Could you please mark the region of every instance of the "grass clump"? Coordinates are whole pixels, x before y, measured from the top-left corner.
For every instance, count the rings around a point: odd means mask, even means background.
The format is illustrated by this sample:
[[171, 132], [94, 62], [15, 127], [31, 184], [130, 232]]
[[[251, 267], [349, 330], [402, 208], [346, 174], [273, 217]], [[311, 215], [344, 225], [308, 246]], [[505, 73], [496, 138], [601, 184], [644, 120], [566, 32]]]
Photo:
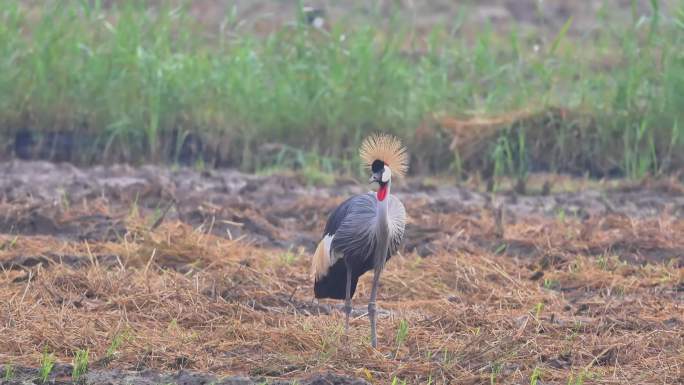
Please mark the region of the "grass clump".
[[406, 341], [408, 337], [409, 333], [409, 327], [408, 322], [404, 319], [402, 319], [399, 324], [395, 340], [397, 346], [399, 347], [403, 345]]
[[543, 286], [545, 289], [552, 290], [558, 290], [561, 286], [560, 282], [559, 281], [555, 279], [545, 278], [543, 282]]
[[3, 376], [3, 380], [5, 381], [9, 381], [13, 379], [15, 375], [14, 370], [14, 368], [12, 364], [6, 364], [5, 366], [4, 364]]
[[80, 349], [75, 352], [73, 360], [73, 365], [72, 378], [77, 382], [81, 381], [83, 376], [87, 373], [89, 364], [89, 349]]
[[539, 382], [541, 378], [541, 374], [542, 374], [541, 370], [539, 367], [535, 367], [531, 375], [530, 380], [530, 385], [537, 385]]
[[396, 346], [394, 354], [395, 358], [399, 356], [399, 351], [404, 345], [408, 339], [409, 333], [409, 325], [407, 319], [400, 320], [395, 339], [395, 344]]
[[39, 376], [39, 380], [43, 383], [47, 383], [55, 363], [55, 358], [53, 354], [48, 352], [47, 348], [46, 346], [43, 353], [40, 361]]
[[501, 372], [502, 368], [502, 364], [498, 362], [494, 362], [490, 364], [491, 368], [490, 379], [490, 385], [495, 385], [497, 382], [497, 378], [498, 376]]
[[125, 331], [115, 334], [105, 352], [105, 360], [109, 362], [115, 358], [115, 356], [125, 341], [129, 339], [129, 334]]

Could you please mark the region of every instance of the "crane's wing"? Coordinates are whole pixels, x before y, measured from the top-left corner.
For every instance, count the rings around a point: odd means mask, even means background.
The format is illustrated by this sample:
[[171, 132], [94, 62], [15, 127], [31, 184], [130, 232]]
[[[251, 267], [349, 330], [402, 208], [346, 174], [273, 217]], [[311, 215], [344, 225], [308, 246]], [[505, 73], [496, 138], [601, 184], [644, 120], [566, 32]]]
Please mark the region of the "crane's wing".
[[331, 244], [331, 249], [335, 252], [345, 256], [355, 270], [366, 262], [366, 261], [373, 253], [376, 241], [376, 236], [375, 232], [377, 220], [377, 199], [372, 191], [371, 193], [361, 194], [354, 197], [345, 216], [337, 229]]
[[365, 255], [374, 240], [370, 228], [374, 225], [376, 213], [375, 198], [371, 192], [354, 196], [348, 199], [338, 206], [330, 215], [326, 224], [323, 237], [318, 245], [312, 261], [312, 273], [317, 279], [325, 275], [330, 267], [344, 255], [350, 256]]

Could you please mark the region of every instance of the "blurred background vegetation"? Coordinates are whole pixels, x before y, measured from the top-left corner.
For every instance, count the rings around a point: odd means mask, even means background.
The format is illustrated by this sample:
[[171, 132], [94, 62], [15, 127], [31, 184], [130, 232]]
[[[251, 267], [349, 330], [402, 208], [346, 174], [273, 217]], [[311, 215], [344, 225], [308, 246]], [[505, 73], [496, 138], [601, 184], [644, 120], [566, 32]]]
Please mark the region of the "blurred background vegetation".
[[594, 177], [640, 177], [677, 173], [684, 163], [684, 1], [555, 1], [417, 2], [412, 8], [401, 2], [335, 2], [321, 5], [326, 22], [322, 29], [311, 26], [302, 2], [132, 1], [54, 1], [3, 0], [0, 8], [0, 156], [86, 163], [100, 162], [166, 162], [208, 167], [238, 167], [247, 171], [268, 171], [277, 167], [355, 173], [359, 170], [357, 151], [361, 138], [374, 131], [395, 132], [405, 140], [412, 154], [412, 173], [446, 173], [460, 177], [479, 174], [487, 178], [509, 176], [523, 180], [532, 172], [557, 172]]

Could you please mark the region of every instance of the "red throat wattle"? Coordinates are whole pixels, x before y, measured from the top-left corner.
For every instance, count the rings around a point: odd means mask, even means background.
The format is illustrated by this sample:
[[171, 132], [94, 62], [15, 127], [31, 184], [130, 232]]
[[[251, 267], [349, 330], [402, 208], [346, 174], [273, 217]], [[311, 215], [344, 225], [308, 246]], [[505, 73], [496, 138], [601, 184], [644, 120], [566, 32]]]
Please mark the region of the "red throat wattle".
[[378, 201], [382, 201], [387, 197], [388, 189], [388, 184], [384, 184], [383, 186], [382, 184], [377, 192], [377, 197]]

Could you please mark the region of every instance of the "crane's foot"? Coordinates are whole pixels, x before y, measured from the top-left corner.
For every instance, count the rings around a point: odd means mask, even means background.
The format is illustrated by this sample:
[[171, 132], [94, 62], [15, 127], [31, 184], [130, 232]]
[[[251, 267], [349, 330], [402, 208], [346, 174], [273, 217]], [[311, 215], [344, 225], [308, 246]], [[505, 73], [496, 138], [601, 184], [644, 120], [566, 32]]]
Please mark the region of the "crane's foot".
[[[352, 304], [350, 314], [350, 321], [356, 318], [365, 317], [367, 314], [367, 306], [353, 306]], [[332, 305], [330, 309], [331, 313], [335, 311], [338, 311], [343, 314], [346, 314], [345, 304], [344, 303]], [[378, 308], [376, 312], [380, 318], [382, 318], [391, 315], [390, 311], [381, 309], [383, 308]]]

